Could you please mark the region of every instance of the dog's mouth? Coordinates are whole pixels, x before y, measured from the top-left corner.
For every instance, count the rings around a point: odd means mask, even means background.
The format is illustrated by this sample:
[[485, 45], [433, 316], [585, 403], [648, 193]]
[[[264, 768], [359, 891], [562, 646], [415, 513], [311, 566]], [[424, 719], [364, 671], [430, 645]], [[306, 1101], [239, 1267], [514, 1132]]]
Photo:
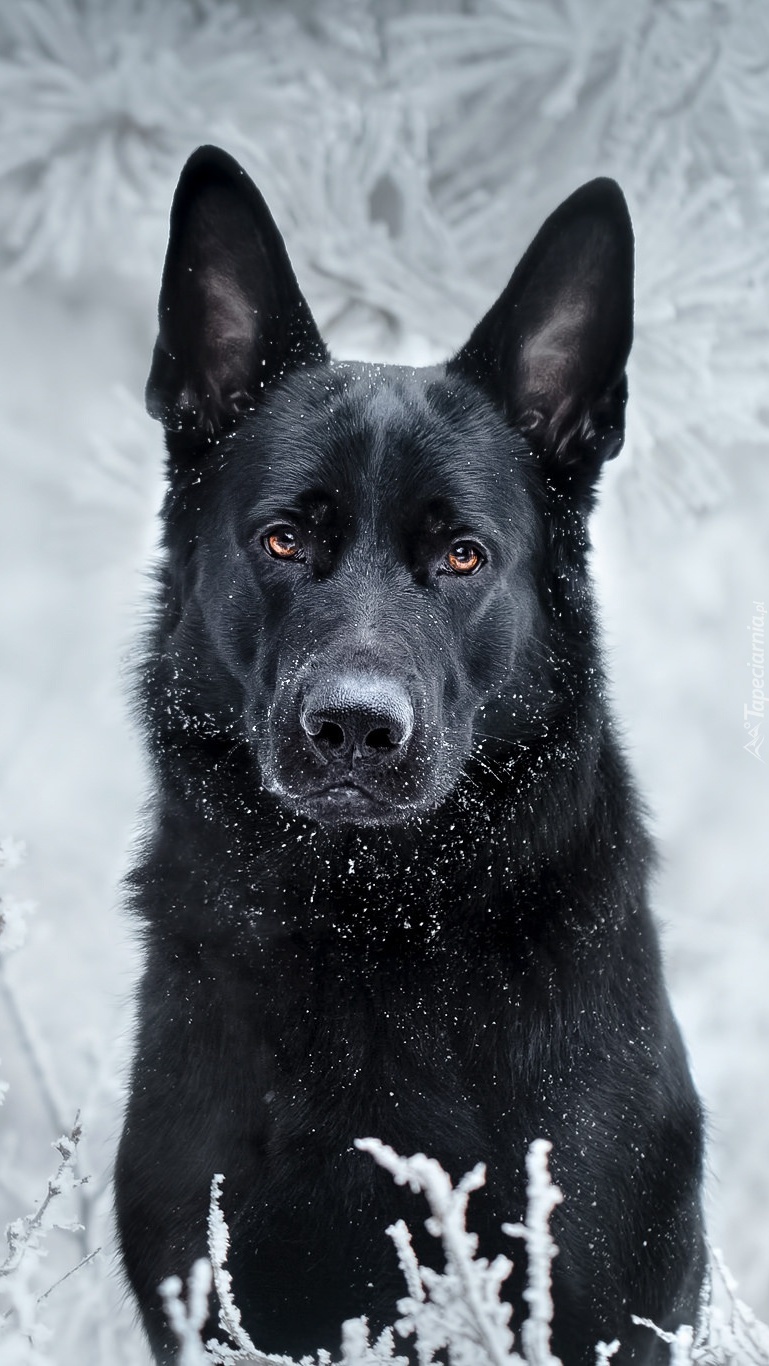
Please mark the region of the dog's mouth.
[[301, 799], [301, 805], [307, 812], [319, 819], [333, 823], [347, 821], [367, 823], [393, 819], [393, 813], [390, 804], [379, 799], [367, 788], [355, 780], [346, 779], [334, 782], [304, 793]]
[[287, 785], [273, 777], [265, 783], [279, 801], [300, 816], [317, 822], [322, 825], [376, 825], [399, 824], [409, 819], [412, 813], [409, 808], [386, 793], [377, 794], [354, 777], [342, 777], [318, 786], [310, 785], [299, 789], [293, 784]]

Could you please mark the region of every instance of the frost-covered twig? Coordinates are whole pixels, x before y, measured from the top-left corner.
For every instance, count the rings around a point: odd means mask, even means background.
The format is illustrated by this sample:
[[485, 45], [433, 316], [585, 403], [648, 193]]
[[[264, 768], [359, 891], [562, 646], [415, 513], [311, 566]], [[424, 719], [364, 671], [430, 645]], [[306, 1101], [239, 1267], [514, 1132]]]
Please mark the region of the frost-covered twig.
[[[761, 1366], [769, 1366], [769, 1326], [758, 1320], [754, 1313], [737, 1294], [737, 1283], [727, 1266], [719, 1248], [711, 1248], [710, 1253], [713, 1266], [717, 1273], [729, 1301], [730, 1313], [726, 1329], [722, 1326], [718, 1329], [722, 1334], [726, 1331], [735, 1343], [735, 1359], [738, 1350], [746, 1361], [757, 1362]], [[709, 1327], [712, 1334], [714, 1330], [715, 1310], [712, 1310]]]
[[395, 1224], [388, 1227], [386, 1231], [391, 1238], [395, 1246], [400, 1268], [404, 1276], [410, 1297], [419, 1302], [424, 1301], [425, 1293], [420, 1276], [420, 1270], [417, 1258], [413, 1248], [410, 1231], [404, 1220], [398, 1220]]
[[[684, 1324], [673, 1333], [662, 1330], [649, 1319], [633, 1316], [633, 1322], [648, 1328], [669, 1345], [671, 1366], [769, 1366], [769, 1327], [759, 1320], [737, 1294], [737, 1285], [718, 1249], [710, 1248], [711, 1265], [706, 1277], [700, 1302], [700, 1316], [696, 1329]], [[717, 1302], [725, 1299], [725, 1308]]]
[[[478, 1239], [466, 1229], [467, 1197], [485, 1183], [485, 1168], [479, 1164], [454, 1187], [447, 1174], [436, 1161], [420, 1153], [405, 1159], [375, 1138], [355, 1141], [358, 1148], [369, 1153], [392, 1175], [397, 1184], [408, 1184], [414, 1192], [425, 1194], [432, 1214], [426, 1223], [429, 1232], [442, 1241], [446, 1260], [446, 1271], [442, 1276], [428, 1268], [419, 1268], [419, 1278], [425, 1291], [420, 1298], [411, 1294], [398, 1304], [402, 1317], [396, 1326], [401, 1333], [415, 1333], [423, 1361], [432, 1361], [436, 1351], [464, 1340], [479, 1362], [484, 1358], [494, 1366], [509, 1366], [522, 1360], [512, 1353], [513, 1335], [509, 1327], [511, 1306], [499, 1298], [500, 1287], [513, 1268], [510, 1259], [500, 1256], [491, 1263], [476, 1256]], [[401, 1253], [404, 1245], [402, 1232], [395, 1235]]]
[[[208, 1257], [199, 1259], [193, 1265], [188, 1279], [186, 1303], [182, 1298], [183, 1283], [177, 1275], [168, 1278], [158, 1287], [168, 1321], [179, 1345], [179, 1366], [209, 1366], [213, 1363], [230, 1366], [294, 1366], [289, 1357], [261, 1354], [242, 1327], [241, 1316], [232, 1296], [230, 1274], [226, 1268], [230, 1237], [229, 1230], [221, 1208], [221, 1189], [224, 1177], [216, 1173], [211, 1181], [208, 1221]], [[219, 1327], [231, 1340], [231, 1345], [211, 1338], [203, 1345], [202, 1333], [209, 1316], [209, 1299], [213, 1287], [219, 1302]]]
[[75, 1168], [80, 1129], [77, 1120], [72, 1129], [54, 1144], [61, 1158], [57, 1168], [47, 1183], [46, 1193], [31, 1214], [16, 1219], [6, 1227], [7, 1254], [0, 1267], [0, 1337], [3, 1341], [3, 1353], [9, 1350], [23, 1366], [40, 1366], [49, 1359], [40, 1353], [51, 1333], [39, 1316], [40, 1306], [67, 1276], [90, 1261], [95, 1253], [81, 1260], [77, 1267], [53, 1283], [43, 1293], [39, 1292], [39, 1262], [46, 1254], [45, 1235], [54, 1228], [76, 1233], [81, 1226], [59, 1213], [59, 1201], [83, 1185], [87, 1178], [77, 1176]]
[[674, 1332], [663, 1330], [650, 1319], [633, 1315], [632, 1319], [636, 1325], [648, 1328], [661, 1340], [670, 1346], [670, 1360], [671, 1366], [690, 1366], [693, 1360], [692, 1354], [693, 1330], [690, 1325], [682, 1325]]
[[503, 1224], [503, 1231], [525, 1242], [528, 1258], [528, 1282], [523, 1294], [529, 1307], [529, 1313], [521, 1328], [521, 1338], [526, 1361], [531, 1366], [554, 1366], [556, 1360], [549, 1349], [553, 1308], [551, 1289], [552, 1262], [559, 1251], [550, 1231], [549, 1221], [554, 1208], [564, 1200], [561, 1190], [551, 1182], [547, 1158], [552, 1146], [548, 1140], [540, 1139], [531, 1143], [526, 1158], [527, 1182], [527, 1212], [525, 1224]]
[[177, 1276], [170, 1276], [160, 1284], [159, 1291], [168, 1320], [179, 1344], [179, 1366], [203, 1366], [209, 1359], [202, 1343], [201, 1332], [207, 1320], [209, 1296], [212, 1283], [212, 1268], [208, 1259], [202, 1257], [194, 1263], [188, 1279], [186, 1303], [182, 1298], [182, 1280]]
[[[99, 1343], [103, 1358], [117, 1363], [124, 1359], [119, 1341], [120, 1330], [114, 1333], [113, 1315], [104, 1311], [110, 1290], [92, 1270], [101, 1248], [89, 1240], [85, 1226], [94, 1206], [89, 1178], [78, 1171], [82, 1162], [80, 1113], [71, 1127], [61, 1120], [66, 1108], [44, 1050], [13, 985], [5, 961], [24, 943], [30, 905], [7, 894], [4, 886], [0, 898], [0, 992], [21, 1044], [21, 1054], [37, 1084], [43, 1104], [64, 1133], [54, 1144], [59, 1156], [58, 1166], [45, 1184], [45, 1192], [30, 1214], [12, 1220], [6, 1227], [7, 1254], [0, 1261], [0, 1358], [17, 1366], [53, 1366], [72, 1359], [71, 1343], [87, 1339]], [[44, 1260], [52, 1248], [46, 1236], [54, 1229], [65, 1231], [79, 1242], [81, 1255], [67, 1268], [56, 1254], [56, 1266], [47, 1272]], [[23, 861], [24, 847], [20, 840], [0, 840], [0, 870], [13, 869]], [[76, 1272], [80, 1273], [78, 1294], [69, 1302], [57, 1294], [52, 1307], [51, 1298]], [[18, 1192], [9, 1178], [3, 1186], [13, 1202]]]
[[88, 1177], [77, 1177], [75, 1170], [77, 1146], [82, 1134], [77, 1118], [69, 1133], [62, 1136], [53, 1145], [62, 1157], [54, 1175], [48, 1180], [46, 1194], [33, 1213], [15, 1220], [7, 1226], [6, 1235], [9, 1251], [5, 1261], [0, 1266], [0, 1277], [9, 1277], [16, 1271], [27, 1254], [39, 1250], [41, 1234], [49, 1228], [56, 1227], [70, 1231], [77, 1231], [80, 1226], [69, 1221], [61, 1221], [50, 1212], [53, 1202], [66, 1193], [76, 1189], [87, 1182]]
[[621, 1345], [619, 1339], [614, 1339], [611, 1343], [607, 1344], [603, 1342], [599, 1342], [596, 1348], [596, 1366], [609, 1366], [610, 1360], [615, 1356]]
[[90, 1252], [60, 1277], [41, 1294], [38, 1298], [38, 1303], [45, 1301], [49, 1296], [74, 1275], [83, 1268], [93, 1262], [100, 1253], [102, 1249], [99, 1247]]
[[[61, 1093], [56, 1074], [35, 1024], [16, 989], [6, 962], [26, 941], [30, 914], [36, 909], [34, 903], [9, 896], [4, 890], [0, 896], [0, 993], [31, 1075], [35, 1081], [39, 1097], [54, 1132], [65, 1130], [71, 1110]], [[93, 1249], [89, 1244], [88, 1227], [93, 1197], [87, 1199], [83, 1190], [86, 1183], [76, 1183], [79, 1221], [76, 1227], [83, 1262], [87, 1261]], [[26, 851], [24, 843], [12, 837], [4, 837], [0, 842], [0, 868], [16, 869], [24, 860]], [[82, 1132], [78, 1124], [78, 1143]]]
[[221, 1208], [221, 1188], [224, 1178], [222, 1174], [218, 1174], [212, 1179], [208, 1223], [208, 1242], [214, 1286], [219, 1300], [219, 1325], [221, 1330], [228, 1335], [238, 1350], [247, 1354], [256, 1355], [256, 1348], [242, 1326], [241, 1316], [232, 1296], [230, 1273], [225, 1269], [229, 1248], [229, 1230]]

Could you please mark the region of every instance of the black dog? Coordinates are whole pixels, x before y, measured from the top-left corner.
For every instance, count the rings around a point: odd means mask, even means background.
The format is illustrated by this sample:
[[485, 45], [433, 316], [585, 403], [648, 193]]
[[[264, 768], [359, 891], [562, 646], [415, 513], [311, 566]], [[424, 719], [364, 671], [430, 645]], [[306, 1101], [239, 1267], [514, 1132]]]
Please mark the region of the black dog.
[[211, 1174], [223, 1172], [235, 1297], [258, 1348], [293, 1355], [338, 1346], [341, 1320], [367, 1312], [373, 1329], [392, 1319], [402, 1281], [385, 1227], [404, 1214], [423, 1260], [437, 1256], [420, 1204], [351, 1145], [373, 1133], [404, 1153], [428, 1151], [456, 1178], [481, 1159], [489, 1175], [472, 1217], [483, 1253], [515, 1252], [516, 1268], [507, 1289], [520, 1325], [526, 1260], [499, 1227], [523, 1214], [525, 1149], [537, 1135], [553, 1140], [552, 1170], [566, 1197], [554, 1218], [554, 1349], [568, 1366], [592, 1364], [597, 1340], [622, 1339], [616, 1363], [667, 1361], [667, 1349], [629, 1316], [648, 1315], [664, 1328], [693, 1319], [704, 1264], [700, 1213], [701, 1115], [665, 990], [646, 896], [651, 850], [608, 710], [586, 563], [587, 523], [600, 466], [621, 448], [632, 325], [633, 231], [616, 184], [600, 179], [581, 188], [549, 218], [498, 300], [454, 360], [428, 371], [332, 362], [299, 290], [280, 235], [257, 189], [226, 154], [204, 147], [186, 164], [175, 199], [147, 403], [167, 429], [168, 487], [157, 615], [141, 673], [141, 701], [156, 778], [152, 833], [132, 884], [147, 943], [138, 1046], [116, 1178], [122, 1256], [158, 1360], [174, 1358], [156, 1287], [204, 1253]]

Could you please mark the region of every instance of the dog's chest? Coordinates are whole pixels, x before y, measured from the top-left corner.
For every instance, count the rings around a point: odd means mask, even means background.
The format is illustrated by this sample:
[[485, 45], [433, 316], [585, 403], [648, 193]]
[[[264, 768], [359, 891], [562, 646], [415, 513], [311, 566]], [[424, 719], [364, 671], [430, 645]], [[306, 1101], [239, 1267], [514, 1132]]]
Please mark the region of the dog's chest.
[[517, 1007], [513, 990], [500, 968], [439, 947], [401, 940], [382, 947], [359, 940], [351, 944], [344, 935], [294, 935], [265, 946], [251, 984], [252, 1026], [259, 1035], [266, 1144], [275, 1156], [314, 1147], [336, 1154], [350, 1150], [355, 1138], [373, 1134], [407, 1152], [425, 1144], [424, 1132], [443, 1135], [444, 1153], [472, 1163], [488, 1145], [487, 1120], [479, 1094], [492, 1082], [501, 1111], [511, 1098], [515, 1078], [510, 1046]]

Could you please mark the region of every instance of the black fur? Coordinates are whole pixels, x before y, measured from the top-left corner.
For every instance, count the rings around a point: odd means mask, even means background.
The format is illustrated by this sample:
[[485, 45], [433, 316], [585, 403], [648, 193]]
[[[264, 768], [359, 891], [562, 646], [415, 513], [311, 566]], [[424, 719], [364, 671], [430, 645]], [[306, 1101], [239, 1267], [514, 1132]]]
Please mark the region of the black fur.
[[693, 1318], [702, 1274], [700, 1110], [665, 990], [647, 895], [652, 851], [607, 706], [586, 560], [588, 515], [599, 465], [621, 447], [632, 320], [632, 232], [621, 192], [606, 179], [582, 187], [548, 220], [495, 305], [454, 360], [430, 371], [332, 362], [298, 288], [281, 238], [257, 190], [229, 156], [204, 147], [186, 165], [174, 204], [147, 404], [167, 426], [168, 488], [157, 614], [140, 677], [140, 698], [155, 778], [152, 830], [131, 884], [146, 943], [136, 1056], [115, 1185], [124, 1262], [158, 1360], [174, 1357], [156, 1287], [204, 1253], [211, 1174], [223, 1172], [235, 1294], [249, 1333], [263, 1351], [338, 1350], [341, 1320], [366, 1312], [374, 1328], [392, 1319], [402, 1283], [385, 1227], [404, 1214], [423, 1260], [437, 1257], [420, 1204], [352, 1146], [356, 1137], [375, 1134], [403, 1153], [426, 1150], [456, 1178], [482, 1159], [489, 1183], [470, 1208], [483, 1253], [515, 1252], [509, 1292], [520, 1324], [525, 1256], [499, 1229], [524, 1213], [524, 1154], [535, 1136], [553, 1140], [552, 1170], [566, 1197], [555, 1215], [554, 1348], [568, 1366], [592, 1364], [596, 1340], [622, 1339], [617, 1364], [667, 1359], [650, 1331], [632, 1328], [631, 1312], [668, 1327]]

